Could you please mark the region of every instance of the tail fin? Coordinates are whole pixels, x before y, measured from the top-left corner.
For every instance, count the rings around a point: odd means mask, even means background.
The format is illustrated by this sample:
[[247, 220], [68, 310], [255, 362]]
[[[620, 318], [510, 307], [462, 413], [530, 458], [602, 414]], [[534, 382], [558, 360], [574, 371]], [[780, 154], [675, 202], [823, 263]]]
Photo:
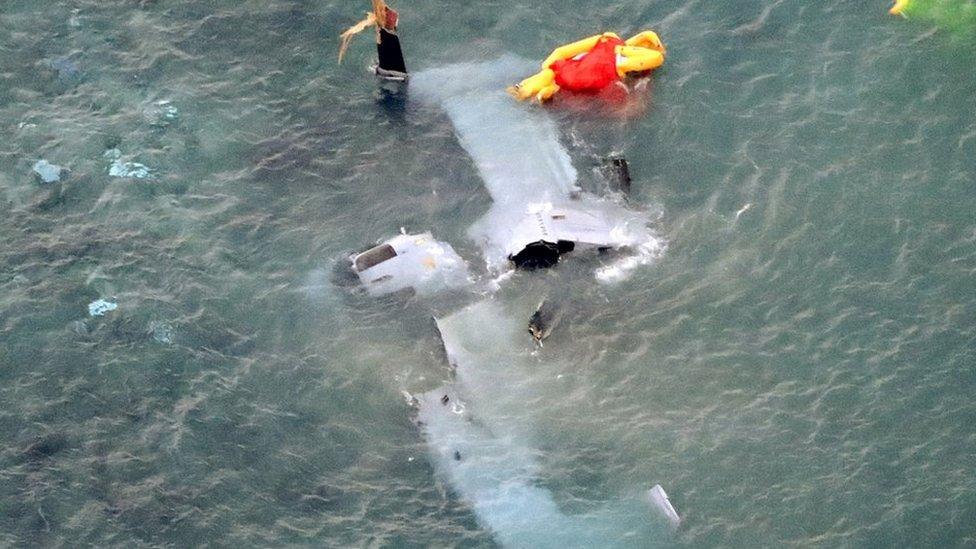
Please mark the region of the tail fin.
[[341, 40], [338, 56], [338, 62], [341, 63], [352, 37], [376, 23], [376, 18], [374, 13], [368, 13], [365, 19], [364, 19], [352, 26], [339, 35]]
[[364, 19], [349, 28], [340, 35], [341, 40], [338, 59], [340, 64], [353, 37], [371, 26], [376, 26], [377, 36], [377, 47], [379, 62], [376, 72], [381, 77], [394, 80], [405, 80], [407, 73], [399, 40], [396, 34], [396, 29], [398, 21], [398, 13], [387, 6], [383, 0], [372, 0], [373, 11], [368, 13]]

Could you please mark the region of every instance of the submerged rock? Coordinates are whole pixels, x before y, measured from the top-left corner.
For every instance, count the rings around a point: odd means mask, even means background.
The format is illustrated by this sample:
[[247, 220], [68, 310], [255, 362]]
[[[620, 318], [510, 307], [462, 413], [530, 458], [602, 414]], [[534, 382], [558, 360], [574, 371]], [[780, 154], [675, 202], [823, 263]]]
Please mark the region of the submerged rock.
[[90, 335], [90, 330], [88, 326], [85, 321], [81, 320], [77, 320], [72, 322], [70, 326], [72, 332], [80, 336], [86, 336]]
[[58, 433], [38, 437], [21, 452], [30, 459], [40, 459], [50, 457], [68, 447], [69, 443], [68, 436]]
[[57, 71], [59, 79], [63, 81], [71, 81], [80, 78], [81, 74], [81, 70], [75, 62], [66, 57], [49, 61], [48, 64], [51, 68]]
[[51, 163], [43, 159], [36, 162], [33, 167], [33, 172], [45, 183], [53, 183], [59, 181], [62, 173], [65, 169], [62, 167]]

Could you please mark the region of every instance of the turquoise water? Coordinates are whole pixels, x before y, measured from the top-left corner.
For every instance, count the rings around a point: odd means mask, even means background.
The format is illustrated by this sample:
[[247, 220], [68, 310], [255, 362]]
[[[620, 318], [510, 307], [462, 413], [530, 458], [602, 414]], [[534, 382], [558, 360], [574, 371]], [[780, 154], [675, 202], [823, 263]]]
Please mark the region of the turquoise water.
[[[492, 546], [499, 543], [469, 503], [438, 475], [400, 391], [429, 392], [449, 377], [429, 318], [452, 304], [362, 299], [335, 285], [332, 268], [346, 253], [400, 231], [432, 229], [480, 269], [480, 249], [465, 234], [491, 202], [443, 112], [383, 95], [367, 72], [373, 53], [368, 37], [357, 40], [342, 67], [335, 64], [336, 36], [366, 9], [352, 2], [262, 1], [6, 0], [0, 20], [0, 420], [0, 546]], [[537, 478], [566, 516], [580, 516], [660, 482], [684, 519], [679, 529], [646, 528], [648, 546], [964, 546], [976, 544], [976, 403], [976, 160], [976, 42], [887, 15], [888, 2], [509, 2], [429, 1], [399, 2], [408, 67], [418, 70], [509, 53], [540, 60], [553, 45], [608, 28], [623, 34], [654, 27], [668, 46], [669, 60], [654, 76], [649, 112], [631, 121], [553, 111], [578, 172], [592, 173], [601, 155], [614, 150], [629, 157], [635, 186], [629, 204], [661, 215], [654, 228], [669, 244], [665, 255], [616, 285], [594, 283], [595, 260], [576, 257], [551, 272], [517, 274], [496, 297], [518, 310], [548, 290], [572, 295], [571, 311], [544, 347], [520, 367], [535, 396], [514, 414], [532, 425]], [[153, 171], [146, 179], [111, 177], [112, 151]], [[68, 169], [59, 183], [43, 184], [31, 171], [41, 158]], [[103, 316], [89, 317], [88, 305], [101, 298], [119, 305]]]

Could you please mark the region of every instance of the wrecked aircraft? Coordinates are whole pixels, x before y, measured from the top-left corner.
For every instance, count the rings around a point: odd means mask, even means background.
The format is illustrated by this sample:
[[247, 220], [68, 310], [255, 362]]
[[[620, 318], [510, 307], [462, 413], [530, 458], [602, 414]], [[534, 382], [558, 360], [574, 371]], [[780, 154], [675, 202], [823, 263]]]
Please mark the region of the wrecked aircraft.
[[361, 253], [355, 254], [350, 258], [350, 267], [357, 276], [369, 295], [376, 296], [390, 294], [405, 290], [411, 290], [419, 295], [427, 295], [444, 289], [461, 288], [470, 283], [470, 275], [466, 264], [448, 243], [436, 241], [430, 232], [415, 235], [401, 234]]
[[[524, 408], [534, 397], [524, 380], [526, 361], [535, 347], [525, 335], [525, 315], [485, 293], [483, 286], [475, 303], [435, 320], [452, 378], [437, 389], [418, 395], [407, 395], [427, 445], [435, 471], [472, 509], [481, 524], [504, 546], [562, 547], [575, 546], [646, 546], [649, 508], [674, 527], [681, 521], [660, 484], [639, 495], [624, 496], [594, 512], [574, 516], [560, 509], [551, 492], [535, 482], [540, 466], [531, 417]], [[554, 267], [567, 253], [622, 251], [621, 259], [596, 271], [597, 280], [614, 280], [661, 255], [667, 246], [652, 230], [649, 214], [627, 208], [609, 198], [582, 191], [567, 149], [560, 142], [555, 122], [543, 112], [512, 101], [505, 91], [506, 83], [533, 66], [533, 62], [508, 55], [493, 61], [457, 64], [410, 74], [409, 98], [440, 109], [449, 117], [459, 142], [472, 159], [493, 203], [487, 212], [468, 229], [468, 236], [481, 247], [489, 275], [501, 278], [514, 269], [529, 270]], [[409, 291], [421, 296], [477, 286], [466, 263], [451, 247], [428, 233], [398, 235], [349, 258], [348, 266], [371, 297]], [[379, 62], [375, 72], [383, 81], [404, 82], [408, 79], [396, 31], [397, 15], [380, 0], [373, 0], [373, 12], [343, 35], [343, 53], [352, 34], [376, 25]], [[560, 310], [543, 300], [531, 316], [528, 329], [538, 345], [558, 326]], [[627, 193], [631, 180], [627, 161], [619, 156], [611, 158], [607, 167], [611, 190]]]

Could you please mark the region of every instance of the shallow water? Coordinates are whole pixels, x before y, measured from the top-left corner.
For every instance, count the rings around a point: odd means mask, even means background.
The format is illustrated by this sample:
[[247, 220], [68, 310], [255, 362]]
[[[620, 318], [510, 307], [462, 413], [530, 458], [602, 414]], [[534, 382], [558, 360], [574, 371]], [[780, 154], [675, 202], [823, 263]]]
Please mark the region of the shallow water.
[[[264, 1], [7, 0], [0, 16], [0, 311], [0, 539], [1, 546], [183, 546], [207, 543], [253, 546], [492, 546], [498, 543], [471, 506], [437, 473], [400, 391], [431, 391], [449, 378], [429, 315], [450, 312], [459, 303], [363, 299], [335, 284], [334, 265], [348, 252], [399, 232], [432, 230], [481, 270], [481, 251], [467, 233], [492, 200], [443, 111], [380, 92], [367, 72], [373, 54], [367, 37], [355, 42], [342, 66], [335, 65], [336, 35], [366, 9], [350, 2]], [[551, 112], [581, 178], [592, 183], [601, 156], [614, 150], [628, 156], [635, 183], [630, 205], [662, 214], [654, 228], [669, 244], [664, 255], [617, 284], [595, 284], [596, 260], [577, 257], [549, 272], [515, 274], [495, 299], [529, 310], [545, 291], [572, 296], [568, 317], [521, 369], [534, 395], [518, 413], [531, 427], [536, 479], [568, 517], [592, 513], [632, 491], [662, 483], [684, 520], [676, 532], [657, 529], [648, 546], [964, 546], [976, 543], [976, 403], [976, 215], [976, 41], [887, 15], [886, 2], [555, 2], [471, 4], [426, 0], [398, 4], [409, 69], [418, 70], [509, 53], [540, 60], [552, 46], [600, 30], [657, 29], [668, 47], [668, 63], [654, 75], [649, 112], [633, 120]], [[145, 178], [111, 176], [112, 151], [150, 171]], [[32, 169], [42, 159], [67, 169], [58, 183], [42, 184]], [[90, 317], [88, 306], [101, 298], [119, 307]]]

